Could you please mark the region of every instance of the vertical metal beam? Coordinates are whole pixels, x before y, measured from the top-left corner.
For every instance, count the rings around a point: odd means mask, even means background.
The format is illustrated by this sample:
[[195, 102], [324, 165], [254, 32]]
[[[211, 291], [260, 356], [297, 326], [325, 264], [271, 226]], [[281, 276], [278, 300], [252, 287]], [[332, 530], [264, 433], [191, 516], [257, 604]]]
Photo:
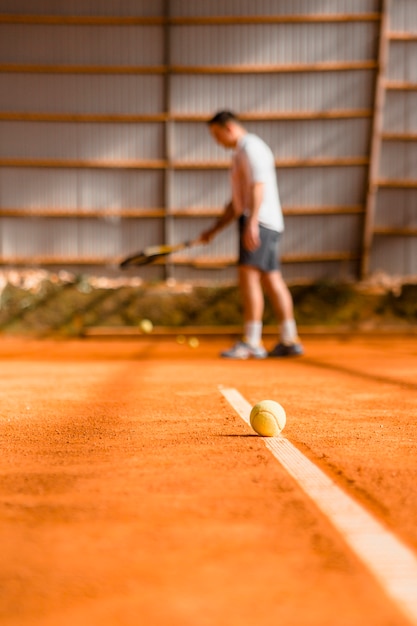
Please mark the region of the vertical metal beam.
[[386, 91], [385, 87], [388, 57], [388, 49], [389, 41], [388, 37], [390, 4], [392, 0], [381, 0], [381, 13], [378, 56], [378, 68], [375, 89], [372, 132], [370, 154], [370, 163], [368, 173], [368, 181], [362, 247], [360, 275], [361, 280], [369, 274], [370, 258], [373, 240], [378, 184], [384, 109]]
[[[164, 0], [164, 63], [166, 70], [165, 74], [164, 97], [164, 111], [165, 115], [164, 130], [164, 158], [166, 162], [166, 167], [164, 173], [164, 243], [168, 244], [172, 244], [172, 217], [171, 212], [172, 204], [173, 170], [172, 166], [173, 156], [173, 123], [171, 113], [171, 82], [172, 78], [171, 67], [171, 45], [170, 0]], [[167, 260], [165, 265], [164, 276], [166, 280], [172, 276], [172, 267]]]

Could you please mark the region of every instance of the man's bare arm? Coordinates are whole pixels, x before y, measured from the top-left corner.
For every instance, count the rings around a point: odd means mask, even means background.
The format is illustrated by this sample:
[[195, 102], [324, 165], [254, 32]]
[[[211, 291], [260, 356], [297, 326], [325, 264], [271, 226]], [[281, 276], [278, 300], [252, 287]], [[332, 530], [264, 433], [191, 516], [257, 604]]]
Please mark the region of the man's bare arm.
[[208, 243], [222, 230], [238, 217], [234, 210], [233, 203], [229, 202], [225, 207], [223, 212], [212, 227], [201, 234], [200, 239], [203, 243]]

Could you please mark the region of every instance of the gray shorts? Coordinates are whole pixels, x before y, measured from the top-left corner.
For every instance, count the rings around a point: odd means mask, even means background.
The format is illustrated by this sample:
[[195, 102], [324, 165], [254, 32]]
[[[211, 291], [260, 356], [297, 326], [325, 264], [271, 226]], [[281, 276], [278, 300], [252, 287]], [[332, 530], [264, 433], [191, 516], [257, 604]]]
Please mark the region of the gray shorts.
[[239, 252], [239, 258], [238, 265], [246, 265], [258, 268], [261, 272], [269, 272], [281, 269], [279, 251], [279, 242], [281, 233], [269, 229], [261, 225], [259, 227], [261, 243], [257, 249], [251, 252], [245, 249], [242, 244], [242, 234], [244, 226], [245, 218], [241, 217], [239, 220], [240, 241]]

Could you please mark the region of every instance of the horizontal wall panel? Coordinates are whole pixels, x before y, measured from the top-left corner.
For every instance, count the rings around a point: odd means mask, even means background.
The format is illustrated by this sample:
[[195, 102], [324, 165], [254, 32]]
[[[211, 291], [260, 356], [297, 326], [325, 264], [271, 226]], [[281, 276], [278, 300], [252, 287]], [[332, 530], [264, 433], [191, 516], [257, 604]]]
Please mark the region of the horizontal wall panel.
[[[116, 66], [157, 66], [164, 63], [163, 39], [164, 32], [162, 26], [88, 26], [28, 24], [0, 24], [0, 59], [3, 64], [57, 65]], [[49, 45], [39, 45], [39, 41], [47, 41]]]
[[[277, 175], [281, 201], [284, 206], [308, 207], [319, 206], [355, 206], [363, 204], [366, 187], [367, 173], [367, 167], [354, 166], [337, 168], [331, 167], [291, 168], [278, 170]], [[227, 171], [202, 171], [194, 172], [180, 171], [175, 173], [173, 184], [172, 209], [191, 207], [222, 207], [230, 198], [229, 175]]]
[[77, 16], [75, 15], [120, 16], [138, 16], [142, 17], [157, 16], [163, 15], [164, 8], [164, 4], [163, 0], [124, 0], [121, 2], [117, 0], [70, 0], [42, 0], [42, 2], [35, 2], [32, 0], [0, 0], [0, 12], [13, 14], [56, 15]]
[[47, 113], [97, 114], [154, 114], [164, 111], [164, 77], [159, 75], [89, 75], [57, 74], [53, 75], [39, 74], [7, 74], [0, 74], [0, 111], [12, 112]]
[[58, 219], [38, 218], [30, 221], [18, 218], [3, 218], [1, 222], [0, 238], [1, 242], [0, 256], [5, 259], [19, 257], [28, 258], [29, 262], [32, 257], [67, 257], [71, 258], [80, 257], [93, 259], [99, 257], [109, 258], [120, 257], [143, 248], [151, 241], [158, 243], [163, 243], [163, 220], [149, 219], [133, 221], [122, 221], [115, 223], [105, 220], [93, 220], [85, 219], [81, 220], [62, 218]]
[[291, 168], [283, 170], [278, 170], [278, 180], [281, 202], [285, 206], [289, 207], [296, 206], [317, 207], [322, 205], [327, 206], [354, 206], [363, 204], [366, 186], [367, 174], [367, 167], [356, 167], [326, 168]]
[[367, 109], [372, 107], [373, 97], [373, 84], [374, 72], [367, 70], [338, 72], [315, 72], [291, 74], [233, 75], [174, 75], [171, 80], [171, 104], [173, 112], [179, 114], [208, 114], [220, 109], [232, 109], [238, 113], [284, 111], [288, 112], [345, 110], [350, 109]]
[[400, 132], [417, 133], [417, 92], [402, 92], [388, 91], [386, 95], [386, 102], [384, 112], [384, 123], [383, 127], [385, 132]]
[[[290, 3], [286, 0], [259, 0], [255, 3], [251, 0], [229, 0], [225, 2], [221, 0], [171, 0], [170, 4], [171, 16], [176, 17], [187, 17], [240, 16], [255, 15], [259, 16], [314, 15], [332, 15], [355, 14], [360, 15], [378, 12], [379, 8], [379, 0], [340, 0], [336, 3], [332, 0], [315, 0], [313, 6], [311, 0], [294, 0]], [[155, 17], [162, 16], [164, 11], [163, 0], [124, 0], [122, 4], [117, 0], [89, 0], [89, 2], [82, 2], [75, 0], [45, 0], [41, 3], [36, 3], [31, 0], [0, 0], [0, 12], [15, 14], [86, 16], [100, 16]], [[410, 10], [397, 17], [406, 24], [412, 14]], [[415, 0], [406, 0], [402, 5], [412, 5]]]
[[[368, 156], [370, 143], [371, 121], [364, 119], [315, 120], [252, 122], [244, 123], [247, 130], [258, 135], [266, 141], [277, 159], [291, 159], [295, 158], [306, 159], [318, 157], [339, 157]], [[215, 144], [205, 123], [179, 123], [174, 126], [174, 159], [186, 163], [222, 161], [226, 158], [230, 158], [230, 152]]]
[[38, 208], [77, 209], [81, 210], [114, 208], [154, 208], [163, 206], [163, 173], [158, 171], [111, 170], [107, 171], [91, 170], [67, 170], [63, 169], [53, 170], [33, 168], [0, 168], [0, 207], [8, 209], [21, 208], [33, 209]]
[[[193, 247], [185, 251], [181, 251], [180, 256], [192, 259], [198, 259], [202, 257], [215, 259], [217, 257], [223, 258], [236, 256], [238, 249], [238, 231], [237, 224], [233, 223], [217, 235], [209, 244]], [[211, 227], [215, 221], [215, 218], [192, 219], [186, 219], [178, 218], [173, 220], [171, 228], [172, 237], [171, 241], [173, 244], [195, 239], [205, 230]]]
[[330, 60], [350, 61], [371, 60], [375, 57], [375, 47], [377, 39], [378, 25], [372, 22], [368, 24], [364, 23], [316, 24], [293, 24], [235, 25], [232, 29], [229, 25], [203, 26], [178, 26], [171, 29], [171, 61], [172, 65], [191, 66], [229, 65], [279, 65], [328, 62]]
[[417, 189], [379, 189], [377, 199], [375, 222], [375, 226], [397, 228], [412, 228], [417, 229]]
[[370, 272], [384, 272], [390, 275], [395, 275], [404, 277], [409, 276], [415, 277], [417, 268], [417, 246], [415, 237], [385, 236], [375, 235], [373, 239]]
[[360, 13], [379, 11], [379, 0], [340, 0], [336, 2], [332, 0], [291, 0], [259, 0], [255, 2], [251, 0], [197, 0], [171, 0], [171, 15], [179, 17], [225, 16], [232, 15], [240, 16], [251, 15], [296, 15]]
[[165, 225], [163, 219], [140, 219], [136, 220], [121, 221], [119, 226], [120, 232], [120, 246], [118, 253], [123, 257], [131, 253], [141, 250], [152, 243], [156, 245], [164, 244], [165, 240]]
[[417, 33], [417, 4], [415, 0], [396, 0], [390, 4], [390, 29], [393, 31]]
[[149, 124], [141, 123], [128, 124], [107, 123], [103, 124], [93, 123], [49, 123], [0, 121], [0, 158], [49, 159], [67, 160], [90, 159], [108, 161], [119, 161], [149, 159], [164, 159], [164, 128], [162, 123], [153, 123]]
[[334, 215], [332, 216], [305, 216], [285, 217], [286, 228], [281, 247], [282, 254], [295, 255], [330, 253], [359, 253], [359, 236], [361, 231], [362, 219], [359, 215]]
[[271, 147], [276, 158], [298, 158], [305, 159], [317, 157], [332, 157], [336, 158], [368, 156], [369, 152], [371, 129], [371, 119], [357, 119], [281, 121], [272, 123], [254, 123], [250, 122], [246, 125], [248, 130], [261, 136]]
[[229, 200], [230, 194], [229, 175], [227, 171], [198, 171], [194, 172], [180, 171], [175, 173], [172, 183], [172, 191], [171, 206], [173, 209], [186, 208], [201, 208], [211, 207], [220, 208]]
[[201, 162], [208, 162], [212, 163], [224, 161], [231, 158], [232, 152], [224, 148], [215, 142], [210, 133], [208, 125], [204, 122], [179, 122], [172, 125], [172, 152], [171, 156], [173, 160], [191, 164]]
[[417, 180], [417, 142], [397, 141], [387, 141], [382, 144], [381, 152], [380, 171], [380, 176], [385, 179]]
[[393, 41], [390, 43], [387, 79], [389, 80], [401, 82], [417, 83], [417, 41]]

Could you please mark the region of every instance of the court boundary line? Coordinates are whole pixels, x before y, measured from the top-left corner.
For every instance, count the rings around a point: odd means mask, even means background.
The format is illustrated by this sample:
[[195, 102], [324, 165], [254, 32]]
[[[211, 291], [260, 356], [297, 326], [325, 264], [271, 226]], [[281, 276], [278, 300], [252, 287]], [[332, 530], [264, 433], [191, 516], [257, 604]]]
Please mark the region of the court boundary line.
[[[367, 568], [380, 585], [385, 593], [410, 622], [417, 626], [417, 557], [406, 545], [340, 488], [335, 482], [305, 456], [288, 440], [283, 435], [273, 437], [260, 437], [267, 448], [338, 531], [353, 552]], [[250, 425], [249, 417], [252, 406], [236, 389], [219, 386], [220, 392], [232, 407], [245, 422]]]

